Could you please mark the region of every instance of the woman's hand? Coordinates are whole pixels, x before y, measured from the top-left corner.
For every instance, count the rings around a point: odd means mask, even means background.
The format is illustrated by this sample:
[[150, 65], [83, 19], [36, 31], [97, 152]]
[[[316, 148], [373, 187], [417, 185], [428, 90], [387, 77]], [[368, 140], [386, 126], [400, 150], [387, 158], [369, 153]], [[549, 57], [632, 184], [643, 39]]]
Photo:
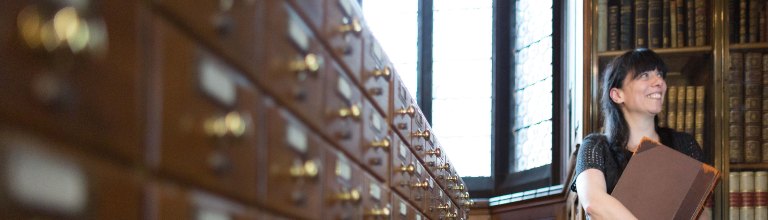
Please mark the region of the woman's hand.
[[607, 194], [607, 190], [604, 177], [603, 172], [597, 169], [588, 169], [578, 174], [576, 181], [576, 185], [579, 201], [586, 213], [592, 219], [598, 220], [601, 219], [637, 219], [626, 207], [613, 197]]

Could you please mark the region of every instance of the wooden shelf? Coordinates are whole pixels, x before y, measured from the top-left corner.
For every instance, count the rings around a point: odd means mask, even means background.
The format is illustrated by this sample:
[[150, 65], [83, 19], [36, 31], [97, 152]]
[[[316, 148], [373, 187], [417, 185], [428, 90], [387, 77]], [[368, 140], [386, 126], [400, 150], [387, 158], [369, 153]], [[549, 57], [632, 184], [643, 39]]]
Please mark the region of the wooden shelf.
[[756, 43], [752, 43], [736, 44], [731, 44], [729, 47], [729, 49], [734, 50], [753, 50], [768, 49], [768, 42], [760, 42]]
[[768, 170], [768, 163], [745, 163], [741, 164], [730, 164], [730, 169], [733, 170]]
[[[699, 47], [693, 47], [671, 48], [657, 48], [652, 50], [662, 56], [667, 55], [674, 55], [695, 54], [699, 54], [711, 52], [714, 48], [711, 46], [703, 46]], [[627, 51], [623, 50], [621, 51], [606, 51], [598, 53], [598, 57], [604, 58], [605, 57], [612, 57], [619, 56]], [[768, 48], [768, 43], [766, 43], [766, 48]]]

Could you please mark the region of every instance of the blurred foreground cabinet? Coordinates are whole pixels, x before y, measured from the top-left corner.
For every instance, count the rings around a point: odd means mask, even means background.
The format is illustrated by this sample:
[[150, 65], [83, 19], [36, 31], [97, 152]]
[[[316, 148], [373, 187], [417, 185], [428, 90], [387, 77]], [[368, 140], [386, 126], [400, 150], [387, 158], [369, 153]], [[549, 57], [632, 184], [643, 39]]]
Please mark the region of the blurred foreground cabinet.
[[471, 202], [462, 179], [455, 171], [418, 107], [369, 30], [356, 1], [342, 0], [293, 1], [289, 0], [202, 1], [192, 4], [177, 0], [129, 1], [68, 1], [50, 0], [28, 1], [10, 0], [0, 8], [0, 198], [0, 219], [466, 219]]

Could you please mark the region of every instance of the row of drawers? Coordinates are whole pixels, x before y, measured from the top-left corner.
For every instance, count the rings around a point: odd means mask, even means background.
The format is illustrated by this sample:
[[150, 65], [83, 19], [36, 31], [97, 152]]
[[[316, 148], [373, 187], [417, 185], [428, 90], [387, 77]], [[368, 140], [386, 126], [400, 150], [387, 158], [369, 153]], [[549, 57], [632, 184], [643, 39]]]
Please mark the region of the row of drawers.
[[[235, 182], [253, 183], [253, 161], [265, 161], [275, 156], [256, 146], [276, 146], [271, 140], [273, 130], [269, 126], [280, 123], [259, 100], [286, 107], [298, 116], [296, 121], [307, 123], [308, 133], [319, 130], [322, 137], [341, 149], [379, 181], [392, 187], [422, 210], [428, 210], [430, 205], [421, 205], [427, 196], [409, 192], [427, 183], [460, 205], [468, 200], [466, 190], [437, 143], [422, 115], [367, 29], [343, 33], [338, 32], [342, 27], [329, 21], [344, 20], [341, 15], [359, 14], [359, 8], [344, 1], [305, 1], [300, 2], [266, 1], [207, 2], [193, 7], [171, 1], [156, 1], [157, 9], [172, 20], [168, 23], [140, 3], [107, 2], [100, 4], [99, 13], [84, 13], [80, 15], [91, 24], [102, 24], [109, 46], [105, 53], [96, 49], [79, 52], [57, 48], [34, 48], [24, 34], [16, 33], [15, 28], [0, 28], [9, 39], [1, 45], [3, 70], [0, 92], [0, 113], [13, 124], [20, 124], [50, 135], [79, 142], [101, 154], [134, 164], [145, 161], [163, 173], [213, 188], [234, 191], [228, 184]], [[18, 32], [24, 32], [22, 11], [31, 8], [23, 2], [12, 2], [4, 9], [0, 27], [10, 27], [18, 19]], [[35, 9], [43, 18], [52, 16], [54, 11], [42, 4]], [[246, 187], [230, 193], [234, 196], [251, 195]], [[252, 81], [267, 93], [256, 89]]]
[[[0, 169], [4, 175], [0, 176], [0, 202], [0, 218], [5, 219], [203, 219], [414, 219], [427, 219], [418, 210], [370, 176], [358, 173], [353, 167], [348, 171], [353, 177], [347, 180], [342, 177], [327, 178], [324, 190], [316, 195], [309, 194], [305, 197], [293, 194], [279, 195], [269, 194], [270, 200], [295, 199], [307, 207], [277, 208], [250, 206], [240, 201], [227, 198], [193, 186], [175, 184], [143, 173], [117, 166], [108, 161], [75, 151], [64, 143], [46, 139], [3, 126], [0, 130]], [[340, 164], [344, 161], [330, 150], [326, 154], [326, 162], [335, 161]], [[450, 209], [438, 206], [443, 216], [429, 216], [434, 219], [443, 218]], [[323, 206], [310, 208], [313, 204]]]

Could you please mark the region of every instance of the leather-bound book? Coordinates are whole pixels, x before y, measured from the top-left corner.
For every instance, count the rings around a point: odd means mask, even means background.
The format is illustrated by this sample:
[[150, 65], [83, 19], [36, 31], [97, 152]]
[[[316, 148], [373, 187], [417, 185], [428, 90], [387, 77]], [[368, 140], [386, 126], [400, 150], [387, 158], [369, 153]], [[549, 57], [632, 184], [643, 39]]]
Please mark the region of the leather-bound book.
[[687, 20], [686, 7], [686, 0], [677, 0], [676, 5], [676, 22], [677, 26], [676, 30], [677, 38], [677, 46], [679, 47], [692, 46], [690, 45], [686, 45], [686, 39], [687, 25], [686, 18]]
[[635, 48], [648, 48], [649, 44], [649, 21], [648, 4], [648, 0], [635, 0], [634, 3], [635, 33]]
[[648, 23], [648, 48], [659, 48], [663, 47], [663, 24], [663, 13], [662, 0], [648, 0], [647, 4], [648, 15], [647, 19]]
[[695, 46], [695, 35], [696, 37], [695, 30], [695, 0], [687, 0], [686, 3], [686, 31], [686, 42], [687, 46]]
[[715, 186], [721, 173], [712, 166], [703, 163], [677, 151], [645, 137], [631, 158], [611, 195], [618, 200], [632, 213], [639, 219], [684, 219], [688, 220], [696, 218], [701, 211], [708, 196]]
[[667, 97], [665, 101], [668, 104], [667, 109], [666, 123], [667, 127], [671, 128], [676, 130], [677, 126], [676, 122], [677, 118], [677, 92], [679, 87], [677, 86], [669, 86], [668, 89], [667, 93]]
[[634, 30], [634, 18], [633, 11], [634, 1], [630, 0], [621, 0], [620, 7], [620, 24], [619, 42], [621, 50], [626, 50], [633, 49], [635, 45]]
[[608, 42], [607, 46], [607, 50], [611, 51], [615, 51], [620, 49], [619, 44], [619, 31], [620, 33], [619, 24], [620, 24], [619, 19], [619, 5], [617, 0], [612, 0], [608, 2], [608, 18], [607, 25], [608, 23], [607, 38]]
[[708, 10], [706, 0], [695, 0], [695, 13], [694, 11], [695, 16], [694, 20], [695, 30], [695, 46], [703, 46], [707, 45], [707, 20]]
[[684, 115], [683, 124], [683, 131], [692, 135], [694, 135], [695, 115], [695, 103], [696, 91], [695, 86], [686, 86], [685, 103]]
[[700, 147], [704, 147], [704, 137], [705, 109], [704, 107], [705, 103], [705, 86], [696, 86], [695, 111], [694, 137]]
[[671, 14], [670, 5], [670, 0], [663, 0], [662, 3], [662, 47], [665, 48], [670, 48], [671, 46], [671, 19], [670, 12]]

